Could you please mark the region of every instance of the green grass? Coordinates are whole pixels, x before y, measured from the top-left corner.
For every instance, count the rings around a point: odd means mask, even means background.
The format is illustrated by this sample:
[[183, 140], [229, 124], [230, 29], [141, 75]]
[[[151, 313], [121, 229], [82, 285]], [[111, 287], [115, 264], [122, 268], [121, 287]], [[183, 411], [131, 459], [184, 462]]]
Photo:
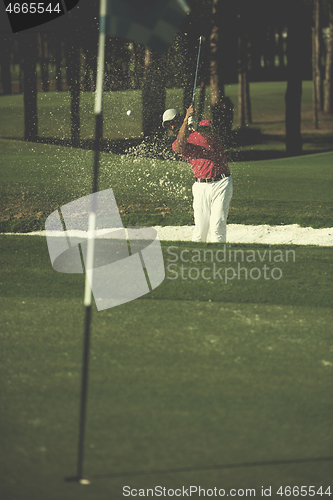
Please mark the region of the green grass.
[[[231, 162], [230, 166], [234, 182], [234, 193], [229, 212], [229, 223], [262, 224], [298, 224], [302, 226], [333, 227], [332, 206], [332, 152], [314, 155], [254, 162]], [[0, 139], [2, 153], [0, 177], [1, 215], [0, 228], [1, 232], [42, 229], [46, 217], [59, 206], [90, 193], [92, 184], [93, 155], [92, 151], [55, 146], [28, 143]], [[124, 225], [174, 225], [193, 224], [192, 193], [193, 173], [186, 162], [159, 160], [103, 153], [100, 158], [99, 190], [113, 188]]]
[[[157, 288], [146, 297], [151, 299], [164, 300], [258, 303], [302, 306], [331, 307], [331, 298], [332, 286], [329, 281], [331, 248], [322, 247], [281, 245], [275, 246], [228, 244], [198, 244], [191, 242], [179, 242], [163, 243], [166, 277], [163, 285]], [[80, 299], [83, 280], [80, 276], [57, 273], [49, 269], [50, 265], [44, 237], [1, 235], [2, 261], [2, 285], [6, 290], [6, 298], [18, 298], [22, 292], [24, 297], [30, 294], [36, 298], [59, 299]], [[225, 278], [225, 268], [231, 269], [227, 273], [229, 279]], [[254, 267], [261, 270], [259, 279]], [[266, 277], [262, 267], [267, 266]], [[316, 285], [316, 295], [312, 290]], [[306, 278], [307, 274], [311, 274], [311, 278]], [[243, 269], [238, 272], [238, 265]]]
[[[248, 151], [260, 153], [266, 152], [266, 158], [277, 152], [281, 154], [285, 153], [284, 135], [285, 131], [285, 104], [284, 97], [286, 89], [286, 82], [256, 82], [250, 84], [250, 89], [253, 125], [249, 128], [260, 129], [262, 135], [242, 148], [243, 153]], [[142, 132], [142, 110], [141, 91], [135, 90], [128, 91], [104, 92], [103, 101], [104, 128], [103, 133], [106, 139], [116, 139], [140, 137]], [[66, 92], [50, 92], [38, 92], [38, 129], [40, 138], [47, 138], [70, 139], [70, 94]], [[332, 150], [332, 143], [331, 138], [333, 126], [332, 116], [319, 113], [319, 129], [315, 130], [313, 125], [312, 106], [312, 82], [304, 80], [302, 96], [302, 118], [303, 150], [308, 153]], [[13, 95], [11, 96], [0, 96], [0, 106], [2, 119], [0, 123], [0, 137], [22, 139], [24, 135], [24, 120], [23, 95]], [[94, 93], [82, 92], [80, 98], [80, 110], [81, 138], [85, 140], [93, 138], [95, 129], [93, 108], [94, 104]], [[183, 93], [182, 89], [167, 89], [166, 107], [175, 107], [181, 110], [183, 105], [182, 99]], [[233, 84], [225, 86], [225, 94], [231, 98], [234, 105], [234, 128], [239, 127], [238, 114], [238, 84]], [[205, 116], [211, 119], [210, 102], [210, 87], [206, 89]], [[126, 112], [130, 108], [133, 112], [132, 117], [127, 117]]]
[[[324, 493], [331, 480], [332, 460], [332, 289], [330, 248], [307, 246], [226, 245], [226, 262], [222, 262], [224, 247], [214, 244], [162, 243], [167, 278], [150, 294], [118, 307], [99, 312], [93, 307], [88, 407], [84, 472], [93, 482], [85, 487], [63, 480], [76, 474], [80, 385], [84, 313], [83, 301], [84, 275], [59, 274], [52, 269], [44, 237], [1, 235], [0, 240], [1, 267], [0, 272], [1, 337], [0, 374], [2, 383], [0, 500], [121, 500], [125, 484], [137, 489], [159, 486], [175, 489], [195, 485], [205, 488], [254, 488], [259, 498], [262, 488], [272, 487], [272, 499], [282, 499], [277, 493], [279, 486], [324, 486]], [[228, 221], [232, 223], [261, 224], [296, 224], [315, 227], [332, 227], [332, 152], [268, 161], [230, 162], [235, 188]], [[59, 206], [91, 193], [93, 157], [92, 151], [1, 139], [0, 198], [0, 232], [43, 229], [45, 218]], [[124, 225], [193, 224], [191, 186], [194, 178], [187, 163], [102, 153], [99, 190], [113, 188]], [[39, 94], [40, 132], [46, 136], [69, 137], [69, 95]], [[134, 108], [133, 122], [105, 119], [105, 131], [109, 138], [141, 133], [139, 95], [116, 93], [106, 96], [107, 117]], [[23, 138], [21, 96], [0, 97], [2, 116], [0, 136]], [[253, 102], [261, 103], [262, 115], [256, 104], [255, 118], [268, 128], [272, 93], [283, 99], [283, 88], [275, 83], [265, 85], [266, 94], [253, 84]], [[93, 121], [91, 94], [81, 96], [86, 111], [82, 116], [82, 132], [88, 139]], [[181, 107], [181, 91], [170, 91], [166, 105]], [[271, 133], [278, 133], [279, 119], [276, 115]], [[313, 498], [330, 498], [319, 494]]]
[[[140, 137], [142, 116], [141, 92], [137, 91], [126, 92], [104, 93], [103, 100], [104, 127], [103, 129], [104, 137], [111, 139], [117, 139], [125, 137]], [[38, 92], [38, 128], [40, 137], [52, 137], [61, 139], [70, 138], [70, 92]], [[16, 95], [12, 96], [0, 96], [0, 106], [2, 117], [0, 125], [0, 137], [23, 139], [24, 135], [24, 118], [23, 95]], [[81, 139], [93, 139], [95, 130], [94, 115], [94, 93], [82, 92], [80, 97], [81, 133]], [[126, 114], [127, 109], [132, 109], [133, 114], [130, 118]]]
[[[121, 499], [124, 485], [134, 488], [152, 488], [159, 485], [172, 489], [197, 485], [206, 488], [255, 488], [259, 497], [261, 488], [295, 485], [330, 485], [332, 463], [323, 459], [331, 456], [332, 324], [332, 283], [329, 273], [331, 249], [291, 246], [278, 247], [280, 251], [293, 250], [296, 258], [273, 264], [283, 269], [281, 280], [236, 280], [173, 279], [182, 264], [197, 267], [200, 271], [213, 263], [202, 262], [182, 263], [180, 251], [188, 250], [186, 257], [213, 249], [215, 258], [220, 245], [184, 243], [162, 243], [166, 267], [178, 255], [177, 268], [167, 269], [165, 281], [154, 292], [127, 304], [101, 312], [93, 311], [87, 428], [84, 470], [93, 482], [88, 488], [65, 482], [63, 478], [75, 475], [84, 312], [82, 301], [84, 282], [83, 275], [69, 275], [53, 272], [44, 237], [2, 236], [0, 240], [2, 260], [0, 275], [2, 319], [1, 337], [2, 423], [2, 444], [0, 497], [9, 500], [48, 500]], [[234, 250], [264, 252], [268, 246], [232, 245]], [[248, 271], [263, 264], [245, 262]]]

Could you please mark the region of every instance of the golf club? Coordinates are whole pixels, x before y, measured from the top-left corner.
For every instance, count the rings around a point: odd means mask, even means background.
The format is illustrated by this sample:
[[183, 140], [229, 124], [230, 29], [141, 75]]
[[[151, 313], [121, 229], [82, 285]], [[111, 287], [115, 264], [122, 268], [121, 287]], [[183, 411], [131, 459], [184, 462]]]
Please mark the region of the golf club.
[[205, 38], [202, 36], [200, 36], [199, 40], [199, 44], [198, 51], [196, 68], [194, 84], [193, 91], [192, 101], [192, 105], [194, 105], [196, 89], [198, 72], [199, 66], [200, 57], [202, 40]]

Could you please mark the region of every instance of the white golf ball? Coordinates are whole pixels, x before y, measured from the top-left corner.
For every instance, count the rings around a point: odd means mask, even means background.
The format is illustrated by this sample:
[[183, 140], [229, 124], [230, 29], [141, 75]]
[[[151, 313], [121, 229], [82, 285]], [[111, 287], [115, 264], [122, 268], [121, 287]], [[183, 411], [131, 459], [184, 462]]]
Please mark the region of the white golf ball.
[[79, 480], [79, 483], [82, 485], [90, 485], [91, 483], [91, 481], [87, 479], [82, 478], [82, 479]]
[[132, 115], [132, 110], [128, 110], [127, 113], [128, 116]]

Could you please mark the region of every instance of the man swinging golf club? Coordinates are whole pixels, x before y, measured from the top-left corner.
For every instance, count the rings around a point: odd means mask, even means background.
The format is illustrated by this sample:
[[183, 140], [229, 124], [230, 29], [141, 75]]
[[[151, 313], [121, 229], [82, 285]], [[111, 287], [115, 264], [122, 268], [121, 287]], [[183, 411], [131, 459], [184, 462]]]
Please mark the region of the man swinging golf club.
[[195, 225], [192, 241], [206, 241], [209, 228], [211, 242], [226, 242], [226, 225], [230, 201], [233, 193], [233, 184], [223, 146], [209, 120], [203, 120], [197, 125], [194, 113], [194, 105], [201, 49], [204, 37], [200, 36], [199, 41], [196, 68], [191, 106], [187, 110], [185, 118], [180, 115], [176, 109], [169, 109], [164, 112], [162, 120], [162, 125], [173, 132], [177, 137], [172, 146], [173, 150], [187, 160], [191, 165], [195, 178], [195, 182], [192, 187]]
[[173, 150], [180, 155], [190, 163], [195, 177], [195, 181], [192, 187], [195, 225], [192, 241], [206, 241], [209, 228], [210, 230], [210, 242], [226, 242], [226, 225], [230, 201], [233, 193], [233, 185], [228, 164], [223, 146], [210, 121], [205, 119], [197, 125], [194, 114], [194, 108], [193, 103], [187, 110], [185, 117], [181, 116], [176, 109], [169, 109], [164, 112], [162, 120], [163, 127], [172, 131], [177, 137], [172, 146]]

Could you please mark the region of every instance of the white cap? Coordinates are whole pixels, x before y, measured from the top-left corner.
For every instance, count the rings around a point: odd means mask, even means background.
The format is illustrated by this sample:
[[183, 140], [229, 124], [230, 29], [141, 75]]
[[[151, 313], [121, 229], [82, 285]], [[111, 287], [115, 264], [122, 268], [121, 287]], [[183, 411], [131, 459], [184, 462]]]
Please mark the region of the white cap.
[[162, 126], [165, 127], [165, 122], [173, 120], [176, 116], [179, 116], [179, 112], [175, 109], [169, 109], [165, 111], [162, 118]]

